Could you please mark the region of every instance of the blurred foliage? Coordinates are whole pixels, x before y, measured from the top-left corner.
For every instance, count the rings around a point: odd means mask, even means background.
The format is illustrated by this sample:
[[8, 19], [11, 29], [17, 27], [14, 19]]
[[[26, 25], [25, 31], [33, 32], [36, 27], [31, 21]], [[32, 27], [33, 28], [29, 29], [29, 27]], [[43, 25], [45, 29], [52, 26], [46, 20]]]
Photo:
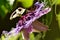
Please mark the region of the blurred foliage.
[[35, 40], [34, 35], [32, 32], [30, 35], [30, 40]]
[[[49, 26], [48, 26], [51, 30], [48, 31], [48, 32], [40, 32], [40, 33], [36, 33], [36, 34], [35, 33], [30, 34], [30, 40], [60, 40], [60, 0], [39, 0], [40, 2], [45, 2], [46, 4], [45, 5], [46, 5], [46, 8], [48, 6], [52, 8], [51, 12], [43, 16], [40, 19], [37, 19], [43, 23]], [[21, 1], [21, 0], [0, 0], [0, 18], [2, 18], [5, 19], [5, 17], [9, 17], [6, 15], [10, 13], [15, 9], [17, 8], [17, 6], [21, 6], [21, 5], [26, 8], [30, 7], [33, 4], [33, 0], [23, 0]], [[1, 20], [0, 23], [1, 24], [0, 27], [1, 27], [0, 29], [3, 27], [4, 28], [4, 26], [6, 26], [6, 25], [2, 26], [1, 25], [6, 24], [7, 23], [7, 25], [11, 26], [10, 25], [15, 25], [17, 20], [16, 19], [10, 22], [10, 20], [8, 20], [9, 18], [6, 18], [6, 20]], [[20, 33], [17, 36], [10, 38], [10, 40], [24, 40], [22, 39], [22, 33]], [[0, 40], [4, 40], [5, 37], [2, 34]], [[18, 2], [23, 2], [20, 5], [16, 5], [19, 4]], [[9, 29], [9, 28], [6, 28], [6, 29]], [[5, 21], [7, 21], [6, 23]], [[30, 2], [31, 1], [31, 3]], [[4, 22], [2, 23], [2, 22]], [[35, 0], [34, 0], [35, 1]], [[18, 2], [17, 2], [18, 1]], [[8, 20], [8, 21], [7, 21]], [[9, 22], [10, 22], [10, 23]]]
[[[22, 40], [22, 34], [21, 36], [22, 33], [17, 34], [19, 35], [9, 37], [9, 38], [6, 39], [11, 40], [19, 40], [17, 39]], [[1, 35], [1, 40], [6, 40], [5, 36], [3, 35]]]
[[57, 20], [59, 25], [59, 30], [60, 28], [60, 11], [59, 14], [56, 15]]
[[12, 7], [12, 4], [11, 6], [9, 2], [11, 1], [4, 0], [0, 0], [0, 15], [3, 19], [5, 17], [7, 13], [11, 11]]
[[18, 2], [22, 2], [21, 3], [24, 8], [28, 8], [32, 6], [34, 0], [17, 0]]

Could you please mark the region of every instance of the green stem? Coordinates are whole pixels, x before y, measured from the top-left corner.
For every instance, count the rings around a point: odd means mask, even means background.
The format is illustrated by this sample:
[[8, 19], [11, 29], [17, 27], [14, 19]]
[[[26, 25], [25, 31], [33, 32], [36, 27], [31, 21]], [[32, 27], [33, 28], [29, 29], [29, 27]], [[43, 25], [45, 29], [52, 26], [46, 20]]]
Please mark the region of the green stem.
[[55, 3], [55, 13], [56, 17], [57, 15], [56, 12], [57, 14], [56, 9], [57, 5]]

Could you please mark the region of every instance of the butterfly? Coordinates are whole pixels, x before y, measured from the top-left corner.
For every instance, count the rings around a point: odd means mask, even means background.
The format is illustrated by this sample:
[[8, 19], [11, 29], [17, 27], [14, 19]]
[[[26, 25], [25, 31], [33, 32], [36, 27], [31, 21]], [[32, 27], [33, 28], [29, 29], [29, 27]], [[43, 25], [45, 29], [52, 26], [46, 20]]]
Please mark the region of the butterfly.
[[[44, 24], [40, 23], [39, 22], [35, 21], [37, 19], [40, 17], [46, 14], [50, 11], [50, 8], [48, 7], [41, 11], [40, 11], [44, 4], [42, 2], [41, 4], [36, 3], [35, 5], [40, 6], [40, 7], [37, 8], [37, 9], [35, 10], [36, 11], [36, 13], [34, 13], [35, 14], [35, 16], [32, 16], [31, 14], [34, 14], [32, 12], [29, 12], [27, 13], [28, 16], [25, 15], [21, 17], [21, 20], [20, 20], [21, 22], [20, 23], [18, 22], [18, 24], [17, 25], [23, 22], [22, 22], [25, 19], [27, 20], [27, 19], [30, 19], [30, 17], [32, 18], [33, 17], [33, 20], [34, 22], [32, 23], [33, 26], [38, 26], [38, 24], [41, 25], [39, 26], [40, 28], [39, 30], [41, 30], [41, 31], [45, 29], [41, 29], [41, 26], [42, 28], [47, 28]], [[10, 16], [10, 20], [12, 20], [13, 18], [20, 17], [20, 15], [22, 15], [25, 12], [26, 9], [20, 7], [14, 11], [14, 12], [11, 14], [11, 16]], [[30, 21], [27, 21], [27, 24], [26, 24], [27, 25], [26, 27], [28, 26], [28, 23], [29, 25], [31, 24]], [[36, 29], [38, 29], [38, 27], [37, 28], [35, 27]], [[25, 23], [26, 21], [24, 21]], [[37, 25], [36, 23], [38, 23]], [[31, 21], [32, 22], [32, 20]], [[41, 6], [40, 5], [41, 5]], [[39, 13], [38, 13], [39, 12]], [[37, 16], [38, 15], [38, 16]], [[23, 20], [22, 20], [23, 19]], [[21, 20], [22, 20], [22, 21]], [[36, 22], [36, 23], [35, 23]], [[24, 23], [23, 23], [24, 24]], [[36, 25], [35, 24], [36, 24]]]
[[22, 15], [25, 11], [26, 9], [20, 7], [18, 8], [11, 14], [10, 19], [11, 20]]

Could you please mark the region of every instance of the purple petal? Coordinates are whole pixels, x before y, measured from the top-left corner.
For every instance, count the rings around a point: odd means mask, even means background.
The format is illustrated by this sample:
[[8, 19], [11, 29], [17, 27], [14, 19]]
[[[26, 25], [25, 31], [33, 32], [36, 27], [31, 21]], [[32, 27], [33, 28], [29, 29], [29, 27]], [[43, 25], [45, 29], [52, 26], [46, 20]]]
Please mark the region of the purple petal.
[[[44, 7], [44, 4], [42, 3], [39, 5], [39, 8], [35, 10], [35, 13], [34, 14], [35, 16], [32, 16], [30, 14], [33, 14], [32, 12], [31, 13], [29, 13], [23, 16], [21, 20], [19, 20], [20, 22], [17, 23], [19, 24], [18, 27], [20, 27], [19, 25], [24, 26], [24, 28], [28, 28], [32, 23], [33, 22], [39, 18], [44, 15], [51, 11], [51, 8], [48, 7], [41, 11], [40, 11], [42, 7]], [[35, 4], [38, 5], [38, 3]], [[22, 22], [22, 25], [21, 25]], [[21, 20], [23, 20], [21, 21]], [[24, 20], [26, 20], [24, 21]], [[27, 16], [26, 15], [27, 15]], [[30, 17], [30, 18], [29, 17]], [[28, 18], [29, 18], [29, 19]], [[28, 19], [28, 20], [27, 19]]]
[[13, 29], [9, 32], [3, 31], [3, 33], [6, 37], [7, 38], [11, 38], [9, 37], [14, 36], [18, 35], [18, 34], [23, 27], [17, 27]]
[[29, 40], [29, 33], [25, 30], [23, 30], [23, 35], [22, 35], [24, 40]]
[[45, 10], [40, 11], [38, 15], [36, 17], [37, 19], [46, 14], [51, 11], [51, 8], [48, 7], [44, 9]]
[[47, 31], [48, 29], [49, 28], [45, 25], [36, 20], [36, 21], [32, 23], [34, 29], [40, 31]]
[[44, 7], [44, 3], [42, 1], [41, 5], [39, 2], [37, 2], [34, 4], [36, 7], [37, 10], [39, 7], [42, 8]]
[[25, 30], [29, 33], [31, 32], [33, 27], [32, 26], [31, 24], [28, 28], [22, 28]]

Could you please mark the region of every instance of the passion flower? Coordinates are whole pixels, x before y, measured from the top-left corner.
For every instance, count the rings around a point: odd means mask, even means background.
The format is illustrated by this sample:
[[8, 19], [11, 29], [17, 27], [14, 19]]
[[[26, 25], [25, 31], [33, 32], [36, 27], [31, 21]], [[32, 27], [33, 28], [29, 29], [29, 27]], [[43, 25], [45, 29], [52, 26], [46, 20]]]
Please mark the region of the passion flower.
[[[34, 32], [34, 29], [38, 30], [38, 31], [47, 31], [48, 30], [48, 27], [41, 23], [40, 22], [36, 21], [38, 19], [42, 16], [46, 14], [51, 11], [51, 8], [48, 7], [47, 8], [44, 8], [44, 3], [43, 2], [41, 4], [39, 2], [36, 2], [34, 5], [36, 6], [36, 9], [33, 11], [32, 12], [30, 11], [30, 12], [27, 12], [27, 14], [26, 15], [24, 15], [20, 19], [16, 25], [16, 28], [15, 28], [9, 32], [7, 33], [7, 37], [6, 38], [12, 37], [11, 36], [16, 36], [20, 32], [23, 31], [23, 35], [25, 40], [29, 40], [29, 35], [31, 32]], [[44, 8], [44, 9], [43, 8]], [[5, 34], [5, 33], [4, 34]]]

